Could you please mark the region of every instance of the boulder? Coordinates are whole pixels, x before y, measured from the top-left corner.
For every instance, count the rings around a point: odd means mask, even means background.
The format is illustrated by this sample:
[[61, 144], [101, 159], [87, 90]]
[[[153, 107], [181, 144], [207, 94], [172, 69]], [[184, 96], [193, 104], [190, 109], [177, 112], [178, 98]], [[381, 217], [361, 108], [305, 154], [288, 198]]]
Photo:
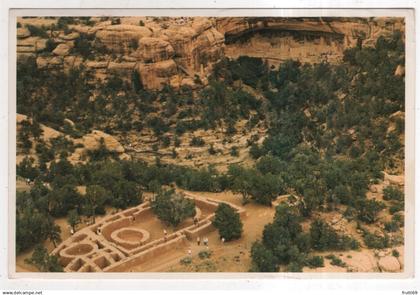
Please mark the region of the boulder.
[[405, 67], [402, 65], [398, 65], [394, 73], [395, 76], [404, 76], [405, 74]]
[[181, 87], [188, 87], [192, 89], [194, 89], [196, 86], [196, 84], [195, 84], [193, 79], [191, 78], [185, 78], [181, 80]]
[[393, 256], [387, 256], [379, 259], [378, 264], [379, 268], [384, 272], [396, 272], [400, 271], [401, 267], [399, 262], [397, 258]]
[[405, 258], [404, 251], [404, 246], [402, 245], [403, 246], [396, 247], [395, 250], [398, 251], [399, 255], [397, 258], [399, 263], [400, 263], [401, 269], [404, 269], [404, 256]]
[[131, 160], [131, 156], [126, 153], [123, 153], [119, 155], [119, 159], [125, 161], [125, 160], [127, 161]]
[[176, 79], [179, 77], [176, 63], [171, 59], [168, 60], [149, 64], [142, 63], [138, 65], [137, 71], [139, 72], [142, 84], [148, 89], [162, 89], [165, 84], [169, 84], [174, 78]]
[[146, 63], [163, 61], [172, 58], [174, 54], [174, 50], [170, 43], [160, 38], [144, 37], [139, 40], [139, 46], [134, 56], [136, 56]]
[[30, 36], [31, 34], [29, 30], [27, 28], [21, 27], [22, 28], [17, 28], [17, 38], [20, 39], [26, 38]]
[[81, 35], [77, 32], [72, 32], [68, 34], [64, 34], [60, 35], [60, 38], [66, 41], [71, 41], [76, 39]]
[[60, 56], [66, 56], [70, 53], [71, 47], [69, 45], [62, 43], [63, 44], [59, 44], [53, 51], [53, 54]]
[[391, 175], [385, 172], [384, 173], [384, 181], [388, 181], [391, 185], [396, 185], [403, 186], [404, 184], [404, 175]]
[[103, 138], [105, 146], [109, 151], [119, 153], [124, 153], [125, 150], [123, 146], [112, 136], [108, 134], [98, 130], [91, 131], [93, 132], [82, 137], [82, 139], [78, 139], [74, 142], [81, 142], [87, 150], [95, 150], [99, 148], [100, 146], [101, 138]]

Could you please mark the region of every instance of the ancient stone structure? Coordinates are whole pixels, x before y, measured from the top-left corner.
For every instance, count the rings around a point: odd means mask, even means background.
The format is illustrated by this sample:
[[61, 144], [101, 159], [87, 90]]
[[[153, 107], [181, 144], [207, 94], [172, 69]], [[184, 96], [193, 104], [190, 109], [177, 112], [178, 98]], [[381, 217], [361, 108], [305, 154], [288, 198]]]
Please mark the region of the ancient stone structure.
[[[194, 224], [191, 220], [183, 223], [184, 227], [164, 236], [161, 231], [157, 232], [153, 225], [154, 220], [160, 224], [151, 211], [150, 203], [146, 202], [136, 207], [119, 212], [80, 230], [53, 250], [51, 254], [58, 255], [65, 272], [112, 272], [125, 271], [131, 267], [138, 266], [151, 259], [158, 259], [160, 255], [164, 255], [175, 249], [186, 249], [188, 240], [195, 241], [197, 236], [201, 236], [213, 230], [212, 221], [214, 213], [220, 202], [212, 199], [199, 197], [191, 194], [186, 194], [187, 198], [194, 200], [196, 207], [196, 216], [198, 224]], [[239, 207], [229, 203], [241, 216], [245, 217], [245, 210]]]

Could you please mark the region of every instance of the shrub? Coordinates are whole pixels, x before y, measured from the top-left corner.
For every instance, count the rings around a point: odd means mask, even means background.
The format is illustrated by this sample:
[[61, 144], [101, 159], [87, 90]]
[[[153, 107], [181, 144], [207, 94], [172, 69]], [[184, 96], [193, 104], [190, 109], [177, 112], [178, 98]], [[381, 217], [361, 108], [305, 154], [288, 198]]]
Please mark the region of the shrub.
[[213, 224], [219, 231], [219, 235], [227, 241], [228, 241], [240, 238], [242, 234], [242, 228], [243, 226], [238, 213], [229, 205], [224, 203], [220, 203], [215, 213], [215, 217], [213, 223]]
[[395, 249], [394, 250], [393, 248], [392, 253], [393, 256], [398, 258], [400, 255], [399, 251]]
[[236, 146], [232, 146], [230, 151], [230, 155], [234, 157], [238, 157], [239, 155], [238, 147]]
[[34, 165], [34, 159], [31, 157], [27, 157], [27, 156], [17, 165], [16, 170], [16, 174], [24, 178], [25, 178], [29, 179], [33, 181], [40, 173], [40, 172]]
[[324, 258], [321, 256], [312, 256], [306, 260], [307, 265], [311, 268], [325, 267], [324, 266]]
[[40, 27], [28, 24], [27, 23], [26, 27], [30, 32], [32, 36], [37, 36], [43, 38], [48, 38], [48, 34], [45, 28], [44, 27]]
[[206, 259], [211, 257], [212, 253], [212, 252], [207, 250], [203, 250], [199, 252], [198, 255], [200, 259]]
[[347, 266], [345, 262], [344, 262], [339, 258], [336, 256], [332, 254], [328, 255], [327, 254], [326, 258], [331, 260], [331, 265], [333, 265], [341, 267], [345, 267]]
[[205, 141], [201, 138], [200, 137], [196, 137], [194, 136], [191, 141], [190, 144], [190, 146], [200, 147], [205, 145]]
[[367, 232], [363, 235], [364, 242], [368, 248], [382, 249], [385, 248], [389, 247], [390, 243], [390, 241], [388, 235], [381, 236]]
[[180, 262], [182, 265], [188, 265], [192, 263], [192, 258], [190, 257], [185, 257], [181, 259]]
[[312, 248], [323, 251], [326, 250], [342, 250], [355, 249], [359, 248], [358, 242], [354, 239], [348, 236], [342, 235], [337, 234], [335, 230], [325, 222], [321, 220], [315, 220], [311, 225], [310, 232]]
[[217, 153], [216, 149], [215, 149], [213, 144], [210, 144], [210, 146], [208, 150], [209, 154], [211, 155], [215, 155]]
[[396, 212], [403, 211], [404, 209], [404, 203], [402, 202], [393, 202], [389, 209], [390, 214], [395, 214]]
[[404, 199], [404, 194], [398, 187], [394, 186], [387, 186], [383, 191], [383, 199], [386, 200], [391, 200], [400, 201]]
[[358, 219], [367, 223], [373, 223], [376, 221], [378, 213], [385, 208], [385, 204], [383, 202], [377, 201], [373, 199], [368, 200], [362, 199], [356, 203], [356, 208], [358, 211]]
[[386, 222], [384, 225], [385, 230], [388, 232], [394, 232], [398, 231], [399, 227], [400, 227], [398, 223], [399, 222], [393, 221], [389, 222]]

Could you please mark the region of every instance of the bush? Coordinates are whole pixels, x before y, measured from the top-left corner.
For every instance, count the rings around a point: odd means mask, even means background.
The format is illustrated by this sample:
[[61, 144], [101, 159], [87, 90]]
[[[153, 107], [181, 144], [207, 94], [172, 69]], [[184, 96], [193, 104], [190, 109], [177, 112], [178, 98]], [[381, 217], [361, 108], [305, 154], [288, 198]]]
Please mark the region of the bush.
[[45, 28], [43, 27], [39, 27], [32, 25], [27, 24], [26, 27], [30, 32], [32, 36], [37, 36], [43, 38], [48, 38], [48, 34]]
[[341, 259], [336, 256], [332, 254], [328, 255], [327, 254], [326, 258], [331, 260], [331, 265], [333, 265], [341, 267], [345, 267], [347, 266], [346, 263], [344, 263]]
[[229, 205], [224, 203], [220, 203], [215, 213], [215, 217], [213, 221], [213, 225], [219, 230], [219, 234], [221, 238], [223, 238], [228, 241], [240, 238], [242, 234], [242, 228], [243, 226], [238, 213]]
[[80, 34], [80, 35], [74, 42], [74, 46], [72, 50], [74, 54], [78, 54], [87, 59], [90, 59], [92, 56], [92, 47], [90, 41], [90, 37], [86, 34]]
[[33, 181], [35, 178], [39, 176], [40, 172], [34, 165], [34, 159], [31, 157], [26, 157], [17, 165], [16, 170], [16, 174], [24, 178], [25, 178], [29, 179]]
[[307, 265], [311, 268], [325, 267], [324, 266], [324, 258], [321, 256], [312, 256], [306, 260]]
[[200, 137], [196, 137], [194, 136], [191, 141], [190, 144], [190, 146], [201, 147], [205, 145], [205, 141], [201, 138]]
[[400, 226], [399, 226], [398, 222], [394, 221], [390, 221], [392, 222], [386, 222], [384, 225], [385, 230], [388, 232], [394, 232], [398, 231]]
[[383, 191], [383, 199], [385, 200], [389, 200], [402, 201], [404, 198], [404, 194], [398, 187], [394, 186], [387, 186]]
[[397, 212], [404, 211], [404, 203], [402, 202], [393, 202], [390, 207], [389, 210], [390, 214], [395, 214]]
[[192, 258], [188, 256], [189, 257], [185, 257], [180, 260], [180, 263], [183, 265], [188, 265], [192, 263]]
[[367, 223], [372, 223], [376, 222], [377, 216], [378, 213], [385, 208], [385, 204], [383, 202], [377, 201], [374, 199], [367, 200], [363, 199], [357, 201], [356, 206], [357, 211], [358, 209], [358, 219]]
[[342, 235], [337, 234], [335, 230], [325, 222], [321, 220], [315, 220], [311, 225], [310, 232], [312, 248], [322, 251], [327, 250], [342, 250], [355, 249], [359, 248], [358, 242], [354, 239], [348, 236]]
[[392, 253], [393, 256], [398, 258], [400, 255], [401, 254], [397, 251], [399, 250], [394, 249], [393, 248]]
[[210, 144], [210, 146], [208, 150], [209, 154], [211, 155], [215, 155], [217, 153], [216, 149], [215, 149], [213, 144]]
[[364, 242], [368, 248], [382, 249], [390, 246], [390, 241], [388, 235], [381, 236], [367, 232], [363, 235]]
[[207, 250], [203, 250], [199, 252], [198, 255], [200, 259], [206, 259], [211, 257], [212, 253], [212, 252]]
[[230, 155], [234, 157], [238, 157], [239, 155], [238, 147], [236, 146], [232, 146], [230, 151]]

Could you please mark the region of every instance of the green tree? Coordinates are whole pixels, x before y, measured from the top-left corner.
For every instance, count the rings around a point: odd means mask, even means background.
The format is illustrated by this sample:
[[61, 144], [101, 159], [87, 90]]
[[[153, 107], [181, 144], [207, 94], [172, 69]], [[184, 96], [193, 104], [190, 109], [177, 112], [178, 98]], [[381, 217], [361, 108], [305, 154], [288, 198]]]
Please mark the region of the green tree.
[[57, 243], [61, 242], [61, 228], [56, 224], [55, 224], [53, 220], [49, 216], [47, 223], [47, 227], [45, 228], [46, 232], [45, 233], [45, 237], [51, 241], [53, 243], [54, 247], [57, 247]]
[[169, 190], [161, 190], [155, 197], [151, 202], [151, 206], [153, 211], [158, 217], [160, 219], [166, 223], [175, 227], [187, 218], [195, 216], [196, 212], [195, 206], [194, 202], [190, 199], [184, 197], [183, 195], [175, 193], [173, 189]]
[[102, 186], [98, 185], [91, 185], [86, 187], [86, 194], [84, 198], [84, 204], [83, 208], [87, 216], [91, 216], [92, 218], [92, 222], [95, 223], [95, 217], [98, 211], [105, 213], [104, 212], [104, 206], [108, 198], [108, 193]]
[[74, 233], [76, 230], [76, 226], [81, 223], [81, 220], [79, 215], [76, 209], [75, 209], [68, 211], [67, 221], [69, 225], [70, 225]]
[[63, 272], [63, 268], [59, 262], [58, 256], [54, 255], [49, 255], [46, 248], [44, 247], [40, 244], [38, 244], [35, 248], [33, 253], [30, 259], [27, 259], [26, 262], [34, 265], [42, 272]]
[[386, 200], [393, 200], [400, 201], [404, 199], [404, 193], [396, 186], [387, 186], [383, 191], [383, 199]]
[[256, 241], [252, 246], [251, 251], [252, 262], [253, 266], [252, 270], [258, 272], [277, 272], [278, 270], [278, 266], [276, 257], [273, 255], [272, 251], [263, 245], [260, 241]]
[[242, 223], [239, 214], [229, 205], [224, 203], [220, 203], [215, 213], [215, 217], [213, 221], [213, 225], [219, 230], [219, 236], [223, 238], [227, 241], [238, 239], [241, 237], [243, 224]]
[[142, 202], [142, 193], [140, 190], [138, 184], [133, 181], [129, 181], [122, 179], [115, 183], [112, 189], [113, 197], [111, 204], [115, 207], [124, 209], [125, 208], [138, 205]]
[[371, 199], [367, 200], [365, 199], [361, 199], [357, 201], [356, 206], [357, 211], [359, 220], [363, 221], [367, 223], [372, 223], [376, 222], [378, 213], [384, 209], [386, 205], [382, 202], [374, 200], [376, 199]]
[[38, 168], [34, 166], [34, 159], [31, 157], [27, 157], [27, 156], [17, 165], [16, 170], [16, 174], [22, 177], [27, 178], [31, 180], [34, 180], [40, 173], [39, 169], [36, 169]]

